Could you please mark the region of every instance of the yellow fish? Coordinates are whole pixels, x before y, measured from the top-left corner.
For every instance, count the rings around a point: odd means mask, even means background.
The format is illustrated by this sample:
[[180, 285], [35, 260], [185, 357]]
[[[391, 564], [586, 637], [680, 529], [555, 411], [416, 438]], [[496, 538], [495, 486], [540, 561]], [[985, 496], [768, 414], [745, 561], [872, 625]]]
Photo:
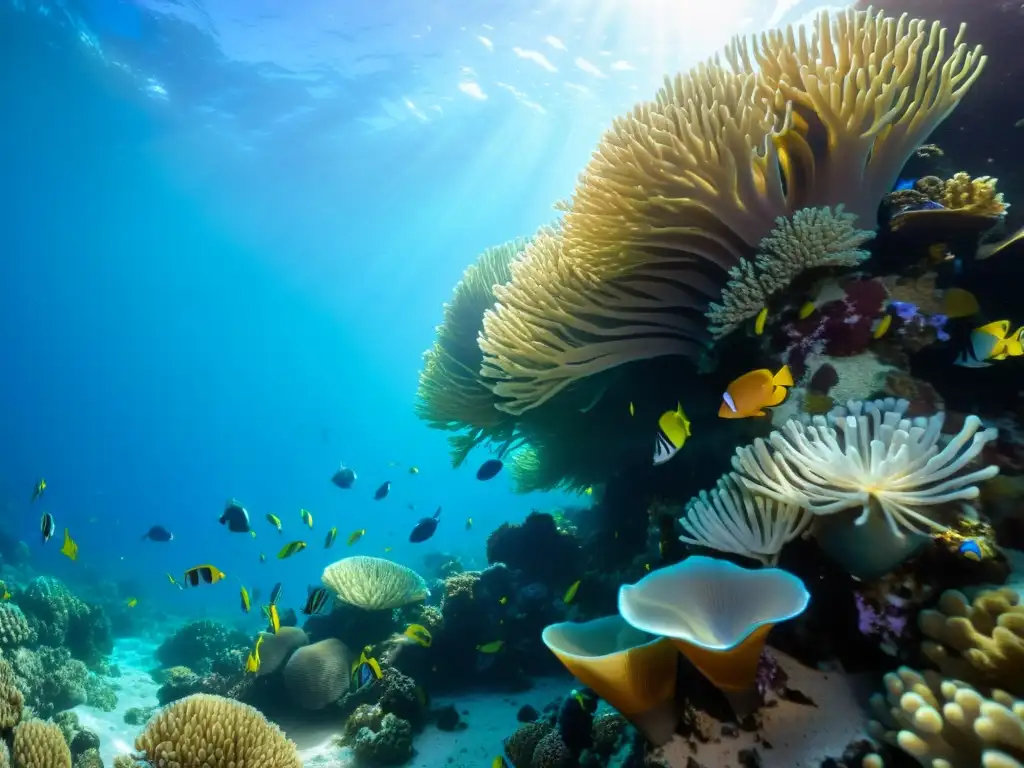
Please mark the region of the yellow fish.
[[393, 547], [385, 547], [383, 551], [385, 552], [383, 553], [388, 553], [392, 551]]
[[68, 529], [65, 527], [64, 536], [64, 540], [60, 552], [73, 561], [77, 561], [78, 551], [78, 545], [71, 537]]
[[477, 645], [476, 648], [479, 652], [487, 654], [493, 654], [499, 652], [504, 646], [504, 640], [497, 640], [485, 644]]
[[635, 407], [634, 403], [631, 400], [629, 403], [629, 413], [631, 417], [635, 416]]
[[276, 528], [279, 533], [282, 533], [282, 524], [280, 518], [273, 514], [268, 513], [266, 516], [267, 521]]
[[581, 580], [577, 580], [568, 588], [563, 598], [563, 602], [566, 604], [570, 604], [574, 599], [581, 584]]
[[754, 327], [754, 333], [758, 336], [762, 335], [764, 331], [768, 314], [768, 307], [763, 307], [756, 317]]
[[276, 605], [272, 604], [269, 607], [270, 627], [274, 635], [278, 634], [280, 629], [280, 619]]
[[185, 571], [185, 580], [186, 586], [198, 586], [200, 582], [208, 584], [214, 584], [226, 578], [226, 574], [214, 566], [208, 564], [193, 567]]
[[278, 559], [285, 559], [305, 549], [308, 545], [303, 541], [294, 541], [285, 545], [279, 552], [277, 556]]
[[508, 603], [508, 596], [504, 596], [499, 599], [499, 604], [504, 605]]
[[328, 532], [325, 541], [324, 548], [330, 548], [333, 544], [336, 538], [338, 530], [337, 527], [332, 527]]
[[981, 311], [979, 301], [972, 292], [959, 288], [953, 287], [947, 290], [943, 297], [943, 314], [952, 319], [974, 316]]
[[251, 608], [250, 596], [247, 590], [244, 586], [240, 586], [240, 592], [241, 606], [244, 613], [249, 613]]
[[582, 491], [583, 495], [588, 496], [592, 496], [593, 494], [593, 488], [592, 486], [588, 486]]
[[34, 487], [31, 502], [35, 501], [42, 496], [45, 491], [47, 487], [45, 479], [40, 478]]
[[12, 595], [3, 581], [0, 581], [0, 600], [7, 601], [11, 599]]
[[891, 326], [893, 317], [891, 314], [886, 314], [877, 324], [872, 333], [872, 337], [876, 340], [880, 339], [885, 336]]
[[413, 466], [408, 469], [410, 475], [415, 475], [419, 474], [419, 468], [415, 466]]
[[250, 530], [250, 534], [253, 539], [255, 539], [257, 536], [256, 531], [254, 530]]
[[508, 768], [508, 764], [502, 755], [500, 755], [495, 757], [491, 764], [491, 768]]
[[128, 608], [135, 608], [138, 603], [138, 599], [134, 597], [127, 599], [126, 604]]
[[808, 301], [802, 305], [798, 313], [798, 319], [803, 320], [810, 316], [816, 309], [816, 305], [813, 301]]
[[794, 383], [789, 367], [785, 365], [774, 375], [767, 369], [761, 369], [749, 372], [739, 377], [729, 384], [722, 398], [722, 402], [718, 414], [720, 418], [736, 419], [767, 415], [763, 408], [780, 405], [785, 399], [788, 393], [788, 387], [792, 387]]
[[300, 516], [302, 520], [308, 527], [313, 528], [313, 518], [311, 512], [305, 509], [300, 509]]
[[403, 635], [423, 647], [429, 648], [432, 644], [432, 635], [425, 627], [419, 624], [411, 624], [404, 630]]
[[359, 529], [355, 531], [348, 537], [347, 544], [349, 546], [351, 546], [358, 542], [367, 532], [365, 528], [363, 529]]
[[257, 637], [253, 651], [248, 654], [245, 669], [245, 673], [256, 673], [259, 671], [261, 662], [259, 651], [264, 638], [263, 634], [261, 634]]
[[465, 530], [469, 531], [470, 530], [472, 529], [473, 525], [473, 519], [474, 518], [470, 517], [466, 520], [465, 526]]
[[678, 402], [677, 407], [674, 411], [666, 411], [659, 419], [656, 435], [653, 462], [655, 466], [661, 465], [672, 459], [685, 444], [691, 433], [691, 424]]
[[972, 331], [968, 346], [958, 356], [953, 363], [958, 366], [972, 368], [991, 366], [993, 360], [998, 361], [1011, 357], [1024, 355], [1024, 326], [1015, 332], [1011, 333], [1008, 319], [989, 323]]

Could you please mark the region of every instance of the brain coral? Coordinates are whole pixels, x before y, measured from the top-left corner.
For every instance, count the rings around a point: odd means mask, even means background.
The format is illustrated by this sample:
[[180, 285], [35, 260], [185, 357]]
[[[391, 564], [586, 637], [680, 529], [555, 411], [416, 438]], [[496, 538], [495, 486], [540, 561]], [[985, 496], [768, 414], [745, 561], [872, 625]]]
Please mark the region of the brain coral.
[[71, 768], [72, 762], [69, 748], [59, 727], [51, 723], [33, 719], [22, 723], [15, 728], [13, 743], [13, 761], [15, 768]]
[[308, 637], [304, 631], [296, 627], [281, 627], [276, 635], [261, 631], [260, 635], [263, 639], [260, 652], [261, 662], [257, 676], [267, 675], [277, 671], [295, 649], [308, 645], [309, 641]]
[[348, 690], [349, 680], [350, 652], [340, 640], [330, 638], [300, 648], [293, 653], [283, 670], [283, 682], [294, 703], [307, 710], [319, 710], [338, 700]]
[[32, 632], [25, 616], [19, 607], [8, 603], [0, 605], [0, 648], [12, 648], [27, 644], [32, 641]]
[[423, 601], [430, 594], [425, 582], [415, 571], [386, 559], [366, 556], [346, 557], [326, 567], [322, 575], [322, 583], [337, 594], [340, 600], [367, 610], [391, 610], [410, 603]]
[[255, 708], [230, 699], [204, 694], [196, 694], [169, 705], [152, 718], [135, 742], [140, 758], [163, 768], [190, 768], [197, 765], [206, 768], [303, 768], [294, 743], [286, 738], [277, 726], [270, 722]]

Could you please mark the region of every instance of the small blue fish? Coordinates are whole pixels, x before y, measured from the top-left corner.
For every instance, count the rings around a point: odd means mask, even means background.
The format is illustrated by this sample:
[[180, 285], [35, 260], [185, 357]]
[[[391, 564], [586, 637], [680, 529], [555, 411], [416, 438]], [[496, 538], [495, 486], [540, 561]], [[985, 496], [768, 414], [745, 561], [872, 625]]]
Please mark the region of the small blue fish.
[[897, 181], [893, 191], [903, 191], [913, 189], [916, 183], [916, 179], [902, 178]]
[[958, 549], [959, 554], [966, 559], [976, 562], [980, 562], [983, 558], [982, 550], [976, 539], [965, 539], [960, 545]]

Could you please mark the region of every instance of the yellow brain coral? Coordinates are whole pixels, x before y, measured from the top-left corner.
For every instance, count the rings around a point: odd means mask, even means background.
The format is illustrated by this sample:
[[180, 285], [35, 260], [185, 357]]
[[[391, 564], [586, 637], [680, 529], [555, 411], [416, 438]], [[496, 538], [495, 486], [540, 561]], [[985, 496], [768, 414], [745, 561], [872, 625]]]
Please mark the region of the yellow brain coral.
[[156, 713], [136, 740], [135, 746], [141, 757], [161, 768], [191, 768], [196, 765], [211, 768], [303, 768], [295, 744], [286, 738], [279, 728], [268, 720], [255, 708], [227, 698], [198, 693], [173, 703]]
[[918, 617], [919, 628], [928, 639], [922, 645], [922, 651], [945, 675], [983, 687], [997, 687], [1017, 696], [1024, 696], [1024, 606], [1020, 605], [1020, 595], [1011, 588], [981, 592], [972, 602], [959, 591], [949, 590], [941, 596], [936, 610], [923, 610]]
[[[580, 380], [624, 364], [662, 356], [698, 358], [712, 339], [704, 312], [720, 299], [728, 281], [744, 276], [741, 267], [781, 219], [785, 221], [804, 208], [843, 206], [861, 226], [874, 227], [878, 205], [893, 185], [907, 158], [954, 108], [981, 71], [985, 57], [961, 43], [962, 28], [948, 51], [946, 31], [940, 25], [849, 10], [820, 14], [812, 30], [786, 28], [749, 41], [738, 39], [726, 50], [726, 65], [716, 58], [668, 81], [655, 98], [616, 120], [601, 141], [567, 205], [562, 228], [537, 238], [513, 266], [511, 281], [494, 292], [498, 303], [486, 313], [479, 345], [485, 356], [480, 371], [500, 400], [496, 407], [517, 416], [541, 405]], [[855, 230], [832, 250], [839, 264], [855, 265], [862, 236]], [[751, 308], [711, 318], [715, 335], [727, 333]], [[830, 261], [814, 258], [806, 266]]]
[[60, 728], [54, 724], [36, 719], [20, 723], [14, 730], [13, 749], [13, 768], [71, 768], [72, 762], [70, 751]]

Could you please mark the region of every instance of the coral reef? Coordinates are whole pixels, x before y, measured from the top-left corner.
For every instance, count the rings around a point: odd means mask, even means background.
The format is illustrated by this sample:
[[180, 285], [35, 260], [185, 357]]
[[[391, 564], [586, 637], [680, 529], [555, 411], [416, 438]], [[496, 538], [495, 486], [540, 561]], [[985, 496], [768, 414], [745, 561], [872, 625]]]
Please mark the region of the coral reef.
[[43, 576], [33, 579], [18, 596], [18, 605], [24, 613], [38, 643], [45, 646], [66, 648], [73, 658], [81, 660], [90, 667], [98, 665], [113, 651], [113, 635], [110, 622], [102, 607], [98, 605], [89, 605], [71, 593], [63, 583], [52, 577]]
[[179, 628], [158, 647], [155, 656], [163, 667], [185, 667], [199, 674], [209, 673], [217, 667], [235, 669], [239, 667], [238, 656], [243, 652], [247, 653], [252, 640], [242, 632], [230, 629], [223, 624], [207, 619], [187, 623]]
[[360, 728], [353, 741], [353, 751], [362, 764], [369, 766], [392, 766], [401, 765], [411, 759], [413, 752], [412, 728], [410, 724], [393, 714], [389, 713], [383, 716], [378, 729], [374, 730], [366, 726]]
[[390, 560], [365, 556], [346, 557], [326, 567], [320, 579], [325, 587], [333, 591], [340, 600], [368, 611], [392, 610], [411, 603], [420, 602], [430, 595], [424, 580], [412, 570]]
[[54, 712], [88, 703], [87, 684], [89, 673], [84, 663], [71, 657], [69, 652], [63, 648], [41, 647], [35, 651], [25, 648], [19, 649], [9, 657], [19, 686], [27, 703], [39, 717], [48, 717]]
[[521, 524], [504, 523], [489, 535], [487, 542], [487, 556], [489, 564], [502, 563], [511, 569], [520, 572], [522, 579], [528, 582], [540, 582], [551, 589], [562, 590], [579, 577], [581, 568], [580, 545], [573, 535], [560, 529], [552, 515], [534, 511]]

